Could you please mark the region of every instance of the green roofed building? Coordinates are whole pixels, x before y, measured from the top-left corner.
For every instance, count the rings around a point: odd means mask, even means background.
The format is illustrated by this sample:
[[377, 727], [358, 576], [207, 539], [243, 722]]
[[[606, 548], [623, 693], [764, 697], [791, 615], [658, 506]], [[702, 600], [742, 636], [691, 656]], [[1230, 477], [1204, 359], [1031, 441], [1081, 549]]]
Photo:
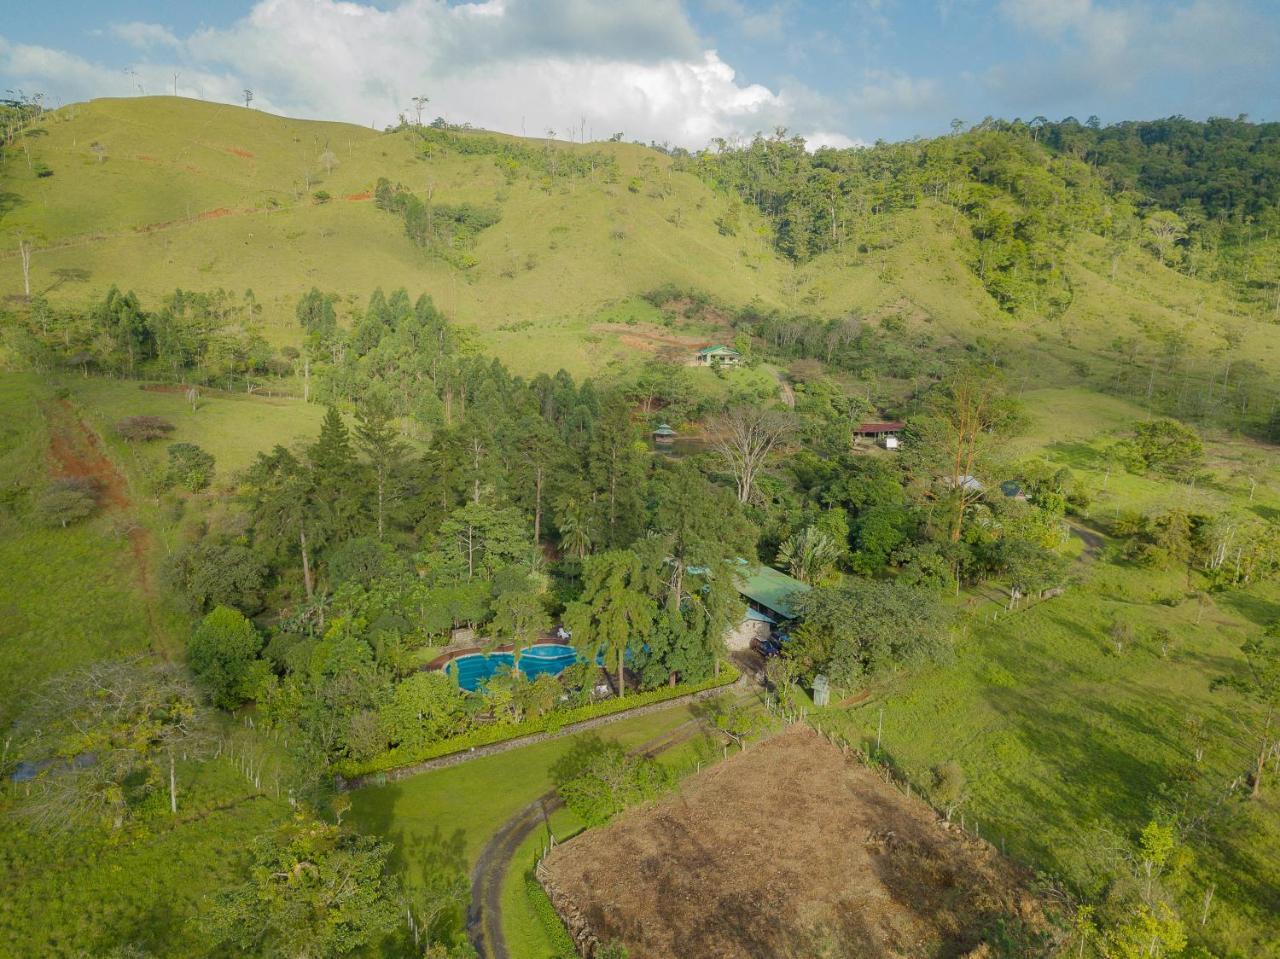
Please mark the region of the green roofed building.
[[795, 578], [767, 566], [743, 563], [736, 571], [735, 586], [738, 592], [749, 605], [744, 621], [725, 638], [729, 649], [747, 649], [753, 640], [767, 638], [774, 629], [796, 618], [798, 614], [793, 602], [798, 594], [808, 591], [810, 587]]
[[734, 366], [739, 364], [742, 358], [741, 354], [735, 350], [725, 345], [710, 345], [697, 351], [694, 360], [695, 365], [704, 366]]

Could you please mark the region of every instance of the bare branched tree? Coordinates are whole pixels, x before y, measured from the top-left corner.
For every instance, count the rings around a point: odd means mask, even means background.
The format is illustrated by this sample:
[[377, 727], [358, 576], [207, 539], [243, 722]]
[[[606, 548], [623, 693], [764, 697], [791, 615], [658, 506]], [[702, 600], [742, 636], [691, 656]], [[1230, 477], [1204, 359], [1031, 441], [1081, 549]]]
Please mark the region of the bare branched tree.
[[739, 407], [730, 410], [715, 419], [711, 425], [715, 435], [714, 448], [735, 477], [739, 502], [750, 502], [754, 492], [756, 479], [772, 451], [789, 437], [793, 428], [793, 419], [784, 412], [756, 407]]
[[176, 814], [178, 805], [177, 760], [189, 756], [206, 741], [203, 714], [194, 689], [179, 668], [140, 659], [99, 663], [54, 678], [41, 689], [19, 732], [22, 754], [38, 768], [36, 774], [17, 791], [17, 808], [40, 827], [61, 828], [100, 824], [118, 831], [146, 793], [167, 787], [171, 812]]

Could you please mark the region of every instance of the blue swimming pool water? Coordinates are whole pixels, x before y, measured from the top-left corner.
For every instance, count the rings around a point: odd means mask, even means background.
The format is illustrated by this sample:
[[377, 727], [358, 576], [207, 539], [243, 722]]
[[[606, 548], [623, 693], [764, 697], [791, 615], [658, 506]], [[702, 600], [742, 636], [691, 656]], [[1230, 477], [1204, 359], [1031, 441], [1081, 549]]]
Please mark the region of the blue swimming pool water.
[[[489, 654], [471, 654], [454, 659], [446, 668], [452, 674], [455, 670], [460, 687], [472, 692], [501, 669], [511, 669], [513, 664], [513, 655], [508, 652], [497, 652]], [[520, 671], [531, 680], [542, 674], [557, 675], [577, 661], [577, 653], [572, 646], [548, 644], [530, 647], [523, 652], [520, 659]]]

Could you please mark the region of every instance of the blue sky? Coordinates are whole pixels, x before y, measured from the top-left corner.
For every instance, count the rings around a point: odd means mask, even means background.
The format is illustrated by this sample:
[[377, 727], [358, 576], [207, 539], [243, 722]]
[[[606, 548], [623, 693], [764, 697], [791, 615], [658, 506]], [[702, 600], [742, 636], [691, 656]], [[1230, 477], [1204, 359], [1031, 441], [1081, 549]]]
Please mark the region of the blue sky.
[[713, 137], [743, 137], [781, 125], [816, 142], [842, 144], [942, 133], [953, 118], [1098, 116], [1105, 122], [1134, 118], [1249, 114], [1256, 119], [1276, 119], [1280, 79], [1280, 4], [1270, 0], [529, 0], [458, 3], [444, 0], [270, 0], [184, 4], [129, 0], [105, 4], [50, 1], [7, 8], [0, 22], [0, 87], [43, 91], [53, 104], [96, 96], [172, 92], [176, 73], [179, 94], [234, 102], [251, 86], [257, 109], [383, 126], [418, 94], [432, 97], [427, 113], [497, 129], [588, 138], [621, 131], [628, 137], [703, 146]]

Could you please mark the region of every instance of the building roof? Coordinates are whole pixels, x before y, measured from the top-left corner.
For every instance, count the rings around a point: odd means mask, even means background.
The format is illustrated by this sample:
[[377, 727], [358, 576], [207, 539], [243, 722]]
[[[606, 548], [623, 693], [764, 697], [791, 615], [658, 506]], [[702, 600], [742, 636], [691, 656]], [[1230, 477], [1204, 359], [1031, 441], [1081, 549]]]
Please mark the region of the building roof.
[[698, 350], [698, 355], [709, 355], [719, 353], [726, 353], [736, 355], [740, 355], [736, 350], [724, 345], [711, 345]]
[[783, 618], [792, 619], [798, 615], [791, 601], [795, 594], [808, 591], [811, 587], [784, 573], [764, 565], [747, 565], [738, 569], [737, 591], [746, 598], [778, 614]]
[[951, 477], [944, 477], [942, 480], [943, 484], [951, 488], [962, 488], [974, 492], [980, 492], [984, 490], [984, 484], [974, 476], [966, 474], [954, 479]]
[[859, 433], [881, 433], [902, 431], [905, 427], [905, 423], [898, 421], [886, 421], [882, 422], [868, 422], [860, 424], [855, 431]]
[[677, 435], [670, 425], [665, 423], [661, 423], [653, 431], [653, 435], [668, 436], [673, 436]]

